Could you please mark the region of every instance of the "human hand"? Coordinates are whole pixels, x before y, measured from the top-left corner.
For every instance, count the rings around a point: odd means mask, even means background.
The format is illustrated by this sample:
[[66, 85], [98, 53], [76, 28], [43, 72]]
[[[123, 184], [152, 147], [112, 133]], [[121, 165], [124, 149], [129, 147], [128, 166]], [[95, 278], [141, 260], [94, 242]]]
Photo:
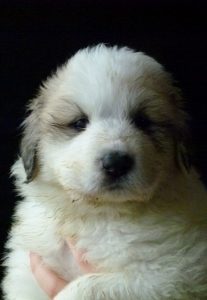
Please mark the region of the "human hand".
[[30, 264], [32, 272], [35, 278], [39, 285], [49, 297], [51, 299], [53, 299], [68, 283], [63, 279], [56, 273], [48, 268], [43, 262], [42, 258], [38, 255], [34, 253], [30, 253]]
[[[68, 282], [63, 279], [56, 273], [47, 267], [43, 262], [42, 258], [38, 255], [34, 253], [30, 253], [30, 264], [32, 272], [39, 285], [45, 292], [49, 297], [51, 299], [53, 299], [67, 284], [68, 286]], [[67, 243], [69, 248], [73, 256], [82, 272], [86, 274], [87, 273], [91, 273], [95, 271], [95, 268], [86, 261], [83, 259], [84, 253], [84, 251], [77, 251], [77, 250], [73, 241], [69, 239], [68, 238]]]

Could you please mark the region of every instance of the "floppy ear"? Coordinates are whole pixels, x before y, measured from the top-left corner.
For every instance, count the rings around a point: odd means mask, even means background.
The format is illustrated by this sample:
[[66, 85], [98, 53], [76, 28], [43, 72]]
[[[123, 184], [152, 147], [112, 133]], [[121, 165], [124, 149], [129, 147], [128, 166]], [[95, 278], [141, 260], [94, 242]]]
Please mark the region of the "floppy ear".
[[174, 129], [175, 149], [175, 157], [176, 163], [180, 170], [189, 172], [191, 167], [192, 157], [192, 150], [191, 139], [189, 129], [189, 124], [190, 118], [188, 114], [183, 108], [184, 104], [184, 100], [182, 99], [181, 94], [179, 89], [175, 88], [175, 92], [173, 95], [173, 99], [176, 106], [176, 117], [175, 115], [176, 120], [175, 122], [176, 124]]
[[192, 156], [192, 154], [189, 148], [190, 148], [190, 144], [189, 139], [187, 142], [186, 138], [182, 140], [176, 140], [175, 149], [176, 147], [176, 161], [178, 166], [182, 171], [189, 172], [191, 168]]
[[40, 137], [41, 122], [40, 117], [40, 113], [42, 105], [42, 103], [41, 98], [37, 98], [33, 100], [32, 100], [28, 107], [29, 116], [26, 118], [22, 125], [24, 129], [23, 131], [23, 135], [22, 140], [20, 146], [20, 152], [27, 177], [26, 182], [27, 183], [31, 182], [35, 177], [37, 173], [37, 152], [38, 144]]

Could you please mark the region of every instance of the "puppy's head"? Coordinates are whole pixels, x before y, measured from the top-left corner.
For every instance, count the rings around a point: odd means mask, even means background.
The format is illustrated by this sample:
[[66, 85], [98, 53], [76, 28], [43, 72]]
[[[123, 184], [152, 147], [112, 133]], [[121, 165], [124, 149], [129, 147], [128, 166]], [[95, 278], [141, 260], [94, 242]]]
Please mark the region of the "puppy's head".
[[80, 51], [73, 57], [51, 78], [44, 85], [40, 91], [40, 95], [30, 104], [30, 114], [24, 124], [25, 130], [21, 146], [22, 152], [22, 157], [28, 181], [34, 180], [36, 175], [41, 179], [60, 186], [68, 193], [74, 191], [83, 196], [116, 201], [125, 201], [129, 199], [136, 199], [141, 202], [149, 199], [155, 189], [162, 183], [163, 179], [173, 174], [175, 170], [183, 166], [186, 158], [185, 149], [186, 126], [185, 122], [186, 116], [182, 109], [182, 104], [178, 91], [172, 84], [171, 78], [155, 60], [139, 52], [134, 52], [127, 48], [109, 48], [102, 45], [92, 48], [88, 48]]

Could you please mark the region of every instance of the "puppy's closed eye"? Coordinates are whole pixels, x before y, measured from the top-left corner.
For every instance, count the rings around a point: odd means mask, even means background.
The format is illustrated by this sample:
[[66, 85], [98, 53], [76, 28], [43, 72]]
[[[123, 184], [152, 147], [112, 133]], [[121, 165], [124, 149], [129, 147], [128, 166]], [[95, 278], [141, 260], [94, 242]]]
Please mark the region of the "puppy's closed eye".
[[64, 121], [63, 122], [55, 117], [56, 116], [51, 115], [53, 120], [50, 124], [53, 128], [57, 128], [62, 130], [66, 133], [68, 132], [68, 128], [69, 129], [74, 132], [72, 133], [84, 131], [86, 128], [89, 122], [89, 120], [87, 116], [85, 115], [80, 116], [68, 122]]
[[142, 112], [137, 112], [132, 118], [132, 123], [139, 129], [146, 130], [148, 129], [154, 124], [152, 120]]
[[77, 131], [77, 132], [81, 132], [81, 131], [85, 130], [89, 122], [89, 120], [87, 116], [82, 116], [82, 117], [68, 124], [68, 127]]

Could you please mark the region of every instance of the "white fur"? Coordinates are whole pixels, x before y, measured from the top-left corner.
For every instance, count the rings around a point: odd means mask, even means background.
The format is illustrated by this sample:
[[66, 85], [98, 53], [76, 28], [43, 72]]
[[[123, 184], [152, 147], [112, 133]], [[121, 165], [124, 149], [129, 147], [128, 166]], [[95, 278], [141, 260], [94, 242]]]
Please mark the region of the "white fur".
[[[127, 48], [109, 48], [101, 45], [96, 47], [81, 50], [73, 57], [48, 80], [41, 89], [39, 95], [30, 105], [31, 112], [25, 122], [25, 138], [22, 147], [30, 152], [34, 142], [36, 149], [36, 170], [31, 182], [25, 184], [26, 174], [21, 157], [14, 165], [12, 171], [16, 179], [16, 186], [23, 200], [18, 203], [10, 236], [6, 247], [11, 250], [4, 259], [7, 271], [3, 284], [4, 300], [45, 300], [49, 298], [41, 291], [31, 273], [28, 254], [30, 250], [42, 256], [45, 262], [65, 279], [71, 282], [54, 300], [111, 300], [150, 300], [204, 300], [207, 296], [207, 241], [206, 237], [207, 221], [207, 193], [194, 168], [187, 171], [183, 165], [180, 152], [184, 145], [186, 125], [179, 92], [173, 85], [170, 77], [156, 61], [142, 53], [137, 53]], [[108, 151], [125, 151], [135, 159], [135, 166], [121, 183], [121, 187], [111, 190], [104, 182], [103, 170], [100, 165], [100, 158]], [[97, 273], [83, 275], [65, 244], [65, 238], [74, 238], [77, 249], [84, 249], [86, 260], [97, 268]], [[144, 107], [147, 116], [156, 124], [151, 134], [135, 127], [131, 120], [133, 113]], [[85, 131], [78, 133], [73, 133], [67, 125], [82, 114], [88, 115], [90, 122]]]

